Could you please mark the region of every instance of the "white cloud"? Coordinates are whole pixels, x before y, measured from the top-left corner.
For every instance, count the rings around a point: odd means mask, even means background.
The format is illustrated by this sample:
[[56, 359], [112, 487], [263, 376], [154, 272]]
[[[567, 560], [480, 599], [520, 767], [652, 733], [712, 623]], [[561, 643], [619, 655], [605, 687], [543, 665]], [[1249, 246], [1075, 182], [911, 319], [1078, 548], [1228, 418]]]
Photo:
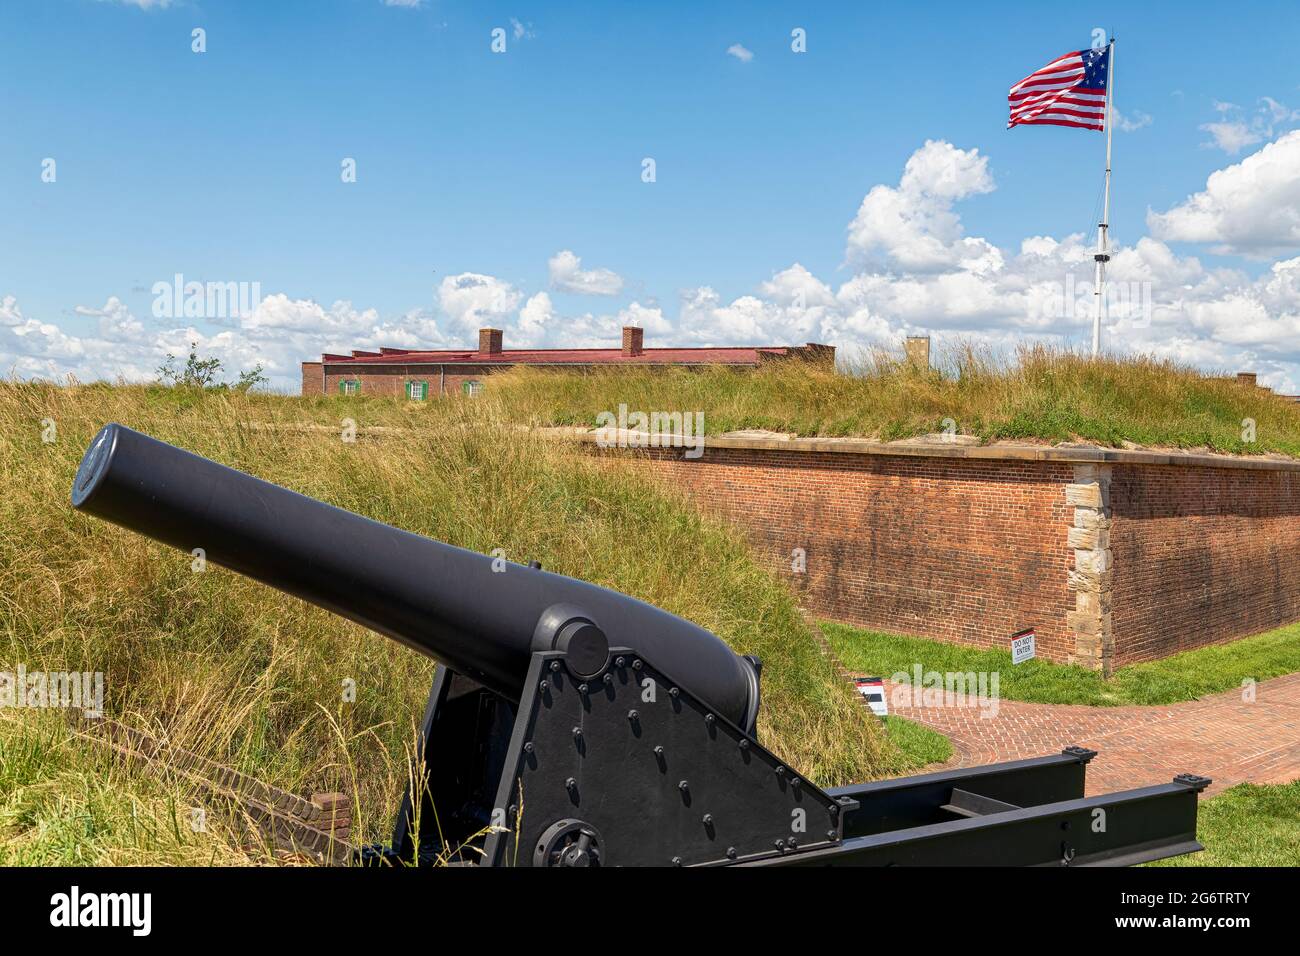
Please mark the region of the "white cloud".
[[[792, 344], [818, 340], [843, 347], [896, 346], [904, 334], [924, 332], [943, 345], [959, 339], [1002, 351], [1031, 340], [1086, 348], [1091, 328], [1092, 235], [1032, 235], [1005, 249], [964, 231], [955, 204], [995, 189], [986, 158], [942, 141], [925, 142], [907, 161], [897, 184], [870, 189], [849, 227], [845, 255], [853, 270], [835, 284], [795, 261], [742, 295], [725, 297], [709, 284], [682, 291], [675, 320], [656, 303], [635, 301], [607, 312], [560, 313], [548, 291], [525, 292], [493, 275], [469, 272], [443, 278], [438, 290], [439, 309], [413, 310], [385, 319], [374, 309], [269, 294], [252, 314], [218, 329], [163, 328], [151, 317], [139, 322], [116, 296], [99, 306], [75, 308], [94, 327], [83, 336], [24, 313], [13, 296], [0, 296], [0, 367], [24, 376], [149, 379], [168, 351], [181, 356], [195, 340], [201, 353], [222, 359], [228, 377], [261, 362], [277, 388], [297, 390], [299, 363], [320, 353], [389, 346], [410, 348], [473, 347], [480, 325], [502, 327], [507, 348], [617, 346], [623, 324], [646, 328], [646, 346]], [[1210, 176], [1205, 190], [1163, 214], [1152, 213], [1152, 234], [1113, 248], [1108, 278], [1115, 297], [1102, 334], [1107, 349], [1154, 354], [1211, 369], [1258, 371], [1263, 382], [1285, 392], [1300, 391], [1300, 198], [1300, 131]], [[1201, 241], [1221, 250], [1258, 254], [1284, 247], [1287, 255], [1258, 275], [1177, 254], [1169, 241]], [[552, 259], [551, 284], [589, 292], [621, 280], [607, 270], [583, 270], [579, 258], [567, 249]]]
[[1219, 101], [1214, 102], [1214, 109], [1222, 117], [1219, 121], [1202, 124], [1199, 128], [1211, 135], [1211, 141], [1200, 144], [1203, 148], [1217, 148], [1231, 155], [1239, 154], [1245, 148], [1273, 139], [1276, 133], [1283, 131], [1292, 121], [1300, 120], [1300, 110], [1293, 110], [1271, 97], [1260, 97], [1255, 109], [1249, 113], [1236, 104]]
[[726, 53], [745, 63], [751, 62], [754, 58], [754, 54], [740, 43], [736, 43], [727, 48]]
[[203, 330], [190, 326], [165, 327], [151, 318], [140, 322], [117, 297], [110, 297], [102, 308], [76, 306], [76, 315], [95, 320], [96, 330], [83, 336], [26, 316], [13, 295], [0, 297], [0, 375], [12, 372], [21, 377], [61, 378], [70, 373], [83, 380], [151, 381], [168, 353], [183, 357], [194, 342], [200, 355], [220, 359], [227, 379], [260, 363], [273, 388], [296, 392], [300, 382], [300, 363], [326, 352], [345, 354], [355, 349], [374, 350], [384, 347], [416, 349], [473, 348], [479, 326], [489, 324], [504, 328], [505, 348], [615, 347], [620, 343], [622, 325], [639, 325], [661, 345], [671, 343], [675, 328], [659, 307], [635, 301], [614, 313], [559, 315], [545, 290], [526, 299], [508, 283], [493, 276], [468, 273], [445, 278], [439, 293], [450, 335], [431, 310], [416, 309], [386, 320], [374, 308], [358, 309], [345, 300], [328, 305], [279, 293], [266, 296], [251, 314], [232, 320], [229, 327]]
[[231, 320], [231, 326], [203, 330], [190, 326], [170, 325], [171, 320], [137, 319], [119, 299], [111, 296], [102, 308], [75, 306], [75, 314], [97, 320], [95, 332], [82, 336], [65, 331], [58, 326], [26, 317], [12, 296], [0, 298], [0, 369], [16, 371], [19, 375], [58, 378], [69, 373], [84, 381], [97, 379], [151, 381], [168, 353], [184, 357], [193, 341], [201, 354], [221, 360], [227, 378], [260, 364], [275, 388], [295, 391], [300, 380], [300, 363], [324, 352], [344, 353], [354, 349], [376, 349], [380, 347], [435, 348], [448, 344], [431, 310], [412, 310], [385, 322], [374, 309], [359, 310], [343, 300], [329, 306], [276, 293], [264, 298], [252, 314]]
[[[57, 325], [25, 316], [14, 296], [0, 297], [0, 370], [25, 378], [37, 377], [61, 380], [71, 372], [86, 380], [98, 379], [138, 381], [148, 378], [152, 369], [147, 354], [137, 349], [123, 348], [122, 343], [98, 336], [78, 336], [66, 332]], [[118, 314], [112, 305], [116, 300], [110, 299], [108, 308]], [[128, 313], [123, 318], [131, 321]]]
[[80, 315], [98, 318], [99, 331], [104, 338], [112, 340], [128, 340], [138, 337], [144, 330], [143, 324], [131, 314], [126, 306], [115, 296], [110, 296], [102, 309], [92, 309], [82, 306], [76, 306], [74, 312]]
[[830, 306], [835, 300], [831, 289], [810, 273], [804, 266], [796, 262], [791, 267], [774, 274], [772, 278], [761, 285], [760, 290], [764, 295], [782, 305], [804, 308]]
[[1130, 114], [1124, 115], [1112, 104], [1111, 108], [1113, 121], [1116, 129], [1122, 132], [1133, 132], [1139, 129], [1149, 126], [1153, 123], [1153, 119], [1150, 115], [1136, 109]]
[[0, 326], [13, 326], [20, 325], [24, 320], [20, 309], [18, 308], [16, 298], [11, 294], [0, 299]]
[[653, 335], [659, 334], [669, 336], [675, 332], [672, 322], [665, 317], [659, 307], [646, 306], [634, 301], [618, 313], [614, 318], [615, 323], [620, 329], [624, 326], [636, 326]]
[[535, 36], [531, 23], [526, 25], [516, 18], [511, 16], [510, 21], [512, 28], [512, 32], [514, 40], [530, 39]]
[[581, 270], [581, 259], [570, 250], [562, 250], [548, 260], [548, 264], [551, 286], [560, 291], [586, 295], [612, 296], [621, 293], [623, 286], [623, 279], [616, 273], [607, 269]]
[[175, 0], [115, 0], [122, 5], [131, 6], [146, 10], [153, 9], [167, 9]]
[[499, 323], [518, 308], [524, 296], [509, 283], [488, 275], [467, 272], [443, 278], [439, 288], [439, 301], [454, 328], [465, 334], [474, 332], [479, 328]]
[[1205, 189], [1163, 213], [1148, 210], [1147, 224], [1153, 236], [1170, 241], [1184, 241], [1211, 244], [1214, 252], [1263, 258], [1300, 249], [1300, 129], [1286, 134], [1238, 163], [1216, 171], [1208, 178]]
[[979, 272], [995, 270], [1001, 267], [1001, 253], [982, 239], [963, 238], [960, 218], [952, 209], [954, 202], [995, 189], [986, 158], [975, 149], [962, 150], [945, 141], [928, 141], [909, 158], [897, 187], [878, 185], [869, 190], [849, 228], [848, 251], [851, 259], [864, 260], [879, 252], [900, 267], [910, 271], [937, 271], [957, 266]]
[[[505, 326], [505, 348], [537, 348], [612, 347], [621, 343], [621, 327], [630, 325], [641, 326], [649, 336], [663, 336], [658, 345], [668, 344], [674, 335], [675, 328], [658, 307], [644, 305], [635, 301], [613, 314], [584, 313], [580, 315], [562, 316], [556, 312], [552, 301], [546, 292], [539, 292], [530, 298], [520, 311], [518, 324]], [[652, 341], [648, 345], [653, 348], [656, 344]]]
[[838, 304], [827, 286], [797, 263], [760, 286], [760, 295], [745, 295], [725, 304], [717, 291], [709, 285], [681, 292], [677, 338], [695, 345], [757, 345], [800, 344], [806, 341], [821, 340], [831, 333], [838, 313]]
[[412, 8], [419, 8], [422, 4], [424, 0], [382, 0], [383, 4], [389, 7]]
[[1212, 143], [1203, 143], [1202, 147], [1212, 146], [1234, 155], [1246, 147], [1263, 141], [1263, 135], [1240, 121], [1225, 121], [1203, 124], [1198, 128], [1211, 134]]
[[511, 330], [509, 342], [505, 343], [506, 348], [539, 347], [551, 333], [556, 316], [552, 301], [548, 293], [543, 291], [537, 293], [528, 299], [520, 311], [518, 324]]

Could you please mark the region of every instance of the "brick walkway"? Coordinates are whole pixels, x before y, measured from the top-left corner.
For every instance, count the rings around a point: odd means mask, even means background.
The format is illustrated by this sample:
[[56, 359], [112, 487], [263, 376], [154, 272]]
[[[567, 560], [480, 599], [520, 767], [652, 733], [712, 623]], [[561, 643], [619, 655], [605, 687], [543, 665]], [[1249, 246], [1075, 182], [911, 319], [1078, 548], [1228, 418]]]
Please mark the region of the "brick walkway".
[[1212, 777], [1211, 794], [1241, 782], [1280, 783], [1300, 778], [1300, 673], [1258, 683], [1254, 702], [1243, 701], [1240, 689], [1188, 702], [1164, 706], [1098, 707], [999, 701], [996, 717], [983, 718], [979, 707], [895, 706], [894, 686], [886, 684], [890, 713], [925, 724], [948, 737], [954, 746], [954, 758], [945, 766], [954, 768], [1056, 753], [1070, 744], [1100, 751], [1086, 772], [1089, 795], [1167, 782], [1180, 772]]

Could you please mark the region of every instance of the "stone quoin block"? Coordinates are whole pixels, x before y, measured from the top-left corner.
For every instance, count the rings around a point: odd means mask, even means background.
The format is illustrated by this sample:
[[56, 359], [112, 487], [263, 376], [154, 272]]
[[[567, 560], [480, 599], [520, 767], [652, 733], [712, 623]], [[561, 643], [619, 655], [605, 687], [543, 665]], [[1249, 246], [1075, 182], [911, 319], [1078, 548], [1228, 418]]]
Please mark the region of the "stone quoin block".
[[1098, 509], [1105, 507], [1105, 502], [1101, 485], [1094, 481], [1085, 483], [1072, 483], [1065, 487], [1066, 504]]

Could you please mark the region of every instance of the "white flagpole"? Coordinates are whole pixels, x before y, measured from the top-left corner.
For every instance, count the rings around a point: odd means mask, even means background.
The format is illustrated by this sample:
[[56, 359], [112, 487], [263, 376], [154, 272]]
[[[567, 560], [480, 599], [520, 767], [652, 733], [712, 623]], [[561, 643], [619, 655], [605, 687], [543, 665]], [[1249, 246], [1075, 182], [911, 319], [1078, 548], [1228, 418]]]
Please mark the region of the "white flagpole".
[[1105, 125], [1107, 139], [1103, 217], [1098, 229], [1098, 242], [1095, 256], [1094, 305], [1094, 317], [1092, 343], [1092, 357], [1098, 357], [1100, 349], [1101, 316], [1105, 277], [1105, 264], [1109, 261], [1108, 242], [1109, 199], [1111, 172], [1111, 150], [1113, 123], [1112, 107], [1115, 67], [1115, 40], [1112, 36], [1109, 44]]

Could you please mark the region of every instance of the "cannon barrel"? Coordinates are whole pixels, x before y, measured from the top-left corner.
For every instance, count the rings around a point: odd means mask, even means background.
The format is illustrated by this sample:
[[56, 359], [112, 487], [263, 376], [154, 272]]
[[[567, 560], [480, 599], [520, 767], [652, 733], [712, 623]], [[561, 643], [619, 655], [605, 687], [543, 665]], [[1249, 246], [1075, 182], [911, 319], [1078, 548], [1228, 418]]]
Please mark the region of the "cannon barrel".
[[589, 659], [604, 645], [634, 647], [744, 730], [753, 731], [759, 699], [757, 667], [703, 628], [626, 595], [582, 581], [455, 547], [354, 514], [237, 471], [117, 424], [107, 424], [92, 441], [73, 480], [73, 507], [190, 552], [201, 548], [205, 559], [322, 607], [386, 635], [507, 696], [519, 698], [534, 650], [550, 650], [583, 620], [572, 646]]

